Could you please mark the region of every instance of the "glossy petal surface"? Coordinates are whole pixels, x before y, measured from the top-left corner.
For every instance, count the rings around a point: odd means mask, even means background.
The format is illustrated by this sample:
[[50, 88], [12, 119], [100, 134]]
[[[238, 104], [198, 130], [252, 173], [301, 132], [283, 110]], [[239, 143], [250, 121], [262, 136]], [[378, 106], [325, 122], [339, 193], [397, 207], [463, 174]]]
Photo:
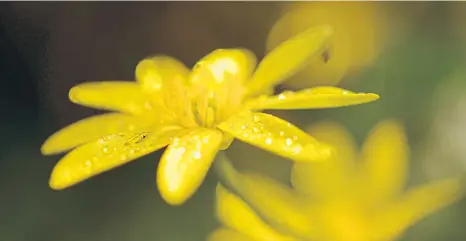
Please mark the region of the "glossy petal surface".
[[283, 120], [268, 114], [262, 113], [244, 112], [234, 116], [227, 121], [222, 123], [219, 128], [241, 140], [269, 151], [281, 156], [289, 158], [295, 161], [309, 161], [322, 160], [328, 158], [331, 154], [330, 148], [326, 145], [319, 142], [292, 124]]
[[131, 115], [116, 113], [111, 113], [91, 117], [78, 121], [58, 131], [49, 137], [41, 147], [41, 152], [46, 155], [57, 154], [66, 151], [84, 143], [92, 141], [104, 136], [117, 133], [132, 132], [139, 128], [147, 127], [154, 124], [156, 121], [153, 117], [149, 116], [142, 118]]
[[[208, 88], [214, 88], [219, 85], [224, 83], [226, 81], [236, 81], [243, 83], [250, 77], [256, 66], [256, 57], [252, 52], [246, 49], [217, 49], [212, 52], [200, 60], [193, 69], [190, 79], [190, 84], [193, 86], [205, 86]], [[227, 75], [232, 75], [231, 79], [226, 79]]]
[[181, 137], [174, 139], [163, 155], [157, 170], [157, 182], [160, 193], [165, 200], [172, 205], [179, 205], [184, 203], [198, 188], [204, 179], [222, 143], [222, 132], [212, 129], [199, 128], [193, 130], [189, 133]]
[[189, 79], [191, 92], [195, 96], [194, 101], [197, 118], [207, 126], [212, 126], [214, 122], [218, 122], [227, 118], [238, 110], [241, 106], [245, 91], [244, 82], [249, 79], [255, 67], [256, 61], [254, 54], [246, 49], [217, 49], [203, 58], [195, 65]]
[[379, 203], [383, 201], [388, 201], [394, 198], [401, 193], [406, 182], [407, 172], [408, 145], [404, 130], [400, 123], [393, 120], [387, 120], [379, 123], [368, 136], [365, 141], [361, 153], [364, 165], [364, 173], [365, 177], [362, 181], [369, 199], [368, 201], [372, 203]]
[[243, 234], [252, 238], [257, 241], [291, 241], [292, 239], [276, 231], [269, 226], [259, 217], [253, 211], [242, 199], [230, 192], [222, 186], [218, 184], [217, 189], [217, 208], [217, 215], [220, 221], [226, 226], [238, 231]]
[[151, 97], [151, 101], [159, 104], [162, 108], [156, 110], [160, 113], [167, 112], [171, 115], [178, 116], [180, 121], [178, 124], [187, 125], [191, 125], [192, 116], [191, 105], [189, 97], [188, 80], [189, 70], [179, 61], [173, 58], [166, 56], [154, 56], [156, 57], [147, 58], [141, 61], [136, 68], [136, 79], [141, 85], [145, 93], [149, 93]]
[[160, 55], [145, 59], [139, 62], [137, 66], [135, 71], [136, 77], [137, 82], [142, 86], [143, 90], [149, 92], [153, 93], [157, 93], [163, 89], [169, 88], [169, 82], [174, 81], [180, 82], [187, 81], [187, 77], [189, 74], [189, 69], [181, 62], [174, 58], [167, 56]]
[[211, 234], [210, 234], [207, 240], [210, 241], [257, 241], [259, 240], [253, 239], [239, 232], [229, 229], [224, 228], [220, 228], [216, 230]]
[[74, 103], [85, 106], [100, 109], [119, 111], [132, 114], [140, 114], [149, 109], [153, 108], [148, 100], [147, 96], [144, 95], [140, 86], [134, 82], [118, 81], [104, 81], [100, 82], [89, 82], [80, 84], [72, 87], [69, 92], [69, 99]]
[[66, 188], [91, 177], [119, 166], [155, 151], [167, 145], [173, 137], [180, 133], [180, 129], [173, 127], [164, 127], [166, 128], [148, 129], [144, 132], [113, 134], [88, 143], [78, 147], [70, 152], [58, 162], [52, 172], [49, 185], [54, 189], [58, 190]]
[[380, 98], [378, 95], [370, 93], [353, 93], [353, 92], [335, 87], [317, 87], [315, 88], [311, 88], [296, 92], [286, 91], [278, 95], [269, 97], [260, 97], [251, 101], [250, 106], [255, 109], [314, 109], [331, 108], [348, 106], [362, 104], [374, 101]]
[[255, 93], [271, 86], [278, 84], [307, 65], [312, 58], [321, 53], [329, 46], [330, 38], [333, 33], [333, 28], [327, 25], [323, 25], [309, 29], [293, 37], [279, 45], [267, 55], [265, 57], [258, 66], [248, 86], [250, 93]]
[[306, 163], [295, 163], [292, 170], [291, 179], [294, 188], [299, 192], [305, 194], [310, 194], [314, 200], [325, 200], [341, 198], [354, 191], [350, 188], [353, 181], [352, 176], [354, 173], [357, 154], [356, 151], [356, 145], [350, 133], [339, 124], [332, 122], [323, 122], [313, 125], [306, 131], [318, 139], [332, 146], [335, 150], [330, 158], [324, 162]]

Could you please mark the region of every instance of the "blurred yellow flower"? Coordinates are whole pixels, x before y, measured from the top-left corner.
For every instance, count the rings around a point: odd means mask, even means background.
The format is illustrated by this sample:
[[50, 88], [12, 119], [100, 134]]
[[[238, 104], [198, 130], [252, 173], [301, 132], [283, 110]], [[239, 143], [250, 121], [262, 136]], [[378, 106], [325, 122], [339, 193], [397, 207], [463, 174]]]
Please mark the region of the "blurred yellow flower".
[[50, 186], [54, 189], [60, 190], [169, 145], [160, 162], [157, 173], [157, 184], [163, 198], [169, 203], [175, 205], [182, 204], [195, 192], [203, 180], [219, 149], [226, 149], [234, 137], [282, 156], [298, 161], [326, 159], [330, 149], [290, 123], [268, 114], [257, 112], [263, 109], [299, 109], [328, 108], [365, 103], [378, 99], [376, 94], [358, 94], [332, 87], [311, 88], [297, 92], [289, 92], [270, 97], [272, 87], [301, 68], [309, 58], [324, 51], [333, 32], [330, 26], [319, 26], [307, 30], [285, 42], [265, 57], [255, 70], [256, 59], [253, 53], [244, 49], [218, 49], [204, 57], [190, 71], [178, 60], [165, 56], [158, 56], [142, 60], [136, 67], [136, 82], [116, 81], [93, 82], [80, 84], [70, 90], [69, 97], [72, 102], [85, 106], [109, 110], [116, 112], [91, 117], [77, 122], [55, 133], [46, 140], [41, 149], [44, 155], [56, 154], [73, 149], [57, 163], [51, 175]]
[[[403, 192], [407, 173], [408, 148], [404, 132], [400, 124], [392, 120], [386, 120], [375, 127], [366, 140], [359, 155], [356, 151], [355, 144], [345, 129], [336, 124], [329, 122], [313, 126], [310, 130], [311, 133], [336, 147], [337, 153], [326, 162], [306, 163], [294, 163], [292, 174], [293, 190], [264, 177], [237, 174], [232, 179], [237, 192], [241, 194], [240, 198], [219, 184], [217, 191], [217, 215], [225, 227], [217, 230], [209, 237], [211, 241], [245, 240], [266, 241], [313, 240], [332, 241], [388, 241], [395, 240], [409, 227], [424, 217], [457, 200], [462, 194], [461, 178], [454, 178], [437, 181]], [[360, 157], [361, 163], [355, 162]]]
[[373, 62], [381, 48], [385, 28], [383, 20], [383, 11], [381, 11], [380, 3], [368, 1], [364, 2], [322, 2], [290, 3], [283, 16], [276, 22], [269, 34], [267, 45], [267, 49], [270, 50], [291, 36], [307, 28], [324, 24], [329, 24], [335, 28], [335, 34], [332, 47], [327, 54], [320, 58], [314, 58], [311, 64], [301, 71], [283, 85], [299, 88], [320, 85], [333, 85], [338, 83], [346, 73], [355, 71]]

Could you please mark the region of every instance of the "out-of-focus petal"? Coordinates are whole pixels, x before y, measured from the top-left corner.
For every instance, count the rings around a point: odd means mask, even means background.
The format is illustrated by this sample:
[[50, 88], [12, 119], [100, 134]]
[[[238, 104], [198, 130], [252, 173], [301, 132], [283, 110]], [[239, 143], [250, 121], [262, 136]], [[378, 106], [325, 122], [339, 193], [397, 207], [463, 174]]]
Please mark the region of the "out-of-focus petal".
[[[309, 65], [282, 84], [285, 86], [301, 89], [313, 86], [332, 85], [338, 83], [345, 74], [354, 74], [363, 67], [373, 62], [380, 52], [382, 45], [386, 43], [386, 38], [383, 36], [387, 33], [386, 18], [386, 5], [372, 1], [350, 2], [343, 1], [327, 2], [312, 1], [314, 2], [296, 2], [288, 4], [289, 8], [281, 18], [275, 23], [268, 36], [267, 47], [269, 51], [287, 38], [312, 26], [317, 26], [321, 24], [327, 24], [333, 26], [335, 34], [332, 38], [332, 44], [328, 57], [314, 58]], [[401, 29], [398, 22], [396, 30]], [[390, 20], [390, 25], [393, 25], [393, 20]]]
[[258, 66], [248, 86], [248, 91], [252, 94], [262, 91], [265, 88], [278, 84], [306, 66], [312, 58], [319, 54], [321, 54], [329, 47], [330, 39], [333, 34], [333, 28], [327, 25], [323, 25], [311, 28], [295, 36], [280, 44], [263, 59]]
[[189, 133], [173, 140], [172, 144], [170, 144], [162, 157], [157, 170], [157, 183], [162, 197], [171, 205], [181, 205], [190, 197], [191, 197], [201, 184], [205, 177], [222, 143], [223, 137], [221, 132], [213, 129], [206, 129], [201, 128], [193, 130]]
[[331, 108], [355, 105], [374, 101], [380, 98], [377, 94], [369, 93], [356, 93], [336, 87], [317, 87], [315, 88], [311, 88], [297, 92], [287, 91], [278, 95], [269, 97], [264, 96], [253, 100], [247, 105], [254, 109], [312, 109]]
[[207, 240], [210, 241], [259, 241], [236, 231], [229, 229], [224, 228], [220, 228], [216, 230], [211, 234], [210, 234]]
[[[254, 240], [259, 241], [290, 241], [294, 239], [278, 232], [265, 223], [260, 217], [255, 214], [253, 210], [249, 207], [247, 203], [237, 196], [233, 194], [219, 184], [217, 187], [217, 203], [216, 205], [217, 215], [219, 219], [224, 225], [250, 237]], [[286, 203], [282, 203], [286, 206], [291, 204]], [[279, 221], [287, 222], [287, 220], [281, 220]], [[279, 210], [270, 210], [274, 212]], [[271, 197], [272, 200], [267, 201], [273, 201], [273, 197]], [[274, 192], [269, 194], [274, 195]], [[268, 203], [262, 203], [265, 205]]]
[[228, 133], [245, 142], [252, 144], [276, 154], [297, 161], [311, 161], [327, 159], [331, 154], [330, 147], [319, 142], [295, 126], [288, 122], [269, 114], [261, 113], [243, 112], [243, 113], [233, 116], [228, 120], [220, 124], [218, 127]]
[[173, 137], [177, 135], [182, 131], [177, 127], [163, 127], [165, 128], [148, 129], [144, 132], [113, 134], [83, 145], [73, 150], [65, 156], [57, 163], [52, 172], [49, 184], [54, 190], [60, 190], [71, 186], [91, 177], [119, 166], [155, 151], [167, 145]]
[[361, 189], [365, 190], [368, 200], [371, 204], [377, 205], [391, 200], [402, 192], [406, 181], [407, 171], [407, 162], [409, 149], [403, 126], [398, 122], [394, 120], [385, 120], [376, 125], [366, 139], [362, 148], [363, 172], [363, 177]]
[[100, 109], [125, 112], [131, 114], [140, 114], [149, 109], [153, 108], [147, 96], [143, 94], [141, 87], [137, 83], [122, 81], [103, 81], [101, 82], [88, 82], [77, 85], [71, 88], [69, 92], [69, 99], [74, 103], [84, 106]]
[[51, 135], [41, 147], [41, 152], [45, 155], [55, 154], [66, 151], [77, 146], [104, 136], [121, 133], [132, 132], [140, 128], [144, 128], [158, 123], [154, 116], [149, 116], [143, 117], [117, 113], [110, 113], [108, 114], [98, 115], [81, 120], [66, 127]]
[[262, 217], [276, 229], [284, 233], [298, 237], [314, 237], [316, 233], [315, 227], [312, 222], [312, 218], [305, 212], [306, 208], [306, 204], [303, 199], [301, 199], [289, 188], [269, 178], [255, 174], [251, 173], [242, 176], [242, 185], [239, 192], [242, 196], [250, 205]]
[[408, 192], [405, 196], [396, 202], [393, 206], [388, 208], [379, 218], [380, 225], [378, 233], [384, 235], [385, 238], [389, 237], [394, 238], [411, 226], [425, 217], [458, 200], [464, 193], [464, 180], [460, 178], [451, 178], [433, 182], [412, 190]]
[[334, 147], [335, 151], [329, 159], [323, 162], [307, 163], [295, 163], [292, 170], [291, 177], [291, 181], [295, 189], [300, 193], [312, 195], [315, 200], [322, 200], [342, 198], [349, 192], [353, 191], [351, 187], [352, 177], [354, 173], [356, 154], [356, 145], [350, 133], [342, 126], [334, 122], [323, 122], [313, 125], [306, 130], [319, 140], [324, 142]]

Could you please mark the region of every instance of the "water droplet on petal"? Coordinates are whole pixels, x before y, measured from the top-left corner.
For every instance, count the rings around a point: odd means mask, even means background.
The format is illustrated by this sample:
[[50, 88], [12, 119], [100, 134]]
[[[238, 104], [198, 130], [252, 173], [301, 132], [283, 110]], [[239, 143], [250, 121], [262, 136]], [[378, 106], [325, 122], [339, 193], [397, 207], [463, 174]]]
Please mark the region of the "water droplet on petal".
[[193, 158], [196, 159], [200, 159], [201, 157], [201, 152], [199, 151], [194, 151], [192, 155]]
[[92, 161], [91, 160], [87, 160], [86, 162], [85, 160], [85, 166], [87, 167], [91, 167], [92, 165]]
[[272, 145], [273, 139], [271, 138], [267, 138], [266, 140], [266, 144], [270, 145], [271, 143]]
[[287, 146], [291, 146], [293, 143], [292, 139], [290, 138], [286, 138], [285, 143]]

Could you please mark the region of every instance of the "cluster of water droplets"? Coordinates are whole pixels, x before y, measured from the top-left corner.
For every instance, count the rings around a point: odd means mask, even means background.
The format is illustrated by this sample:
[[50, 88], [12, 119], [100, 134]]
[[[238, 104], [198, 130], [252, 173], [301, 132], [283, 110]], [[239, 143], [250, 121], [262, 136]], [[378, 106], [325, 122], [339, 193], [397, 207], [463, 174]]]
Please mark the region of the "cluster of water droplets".
[[[170, 143], [175, 135], [176, 130], [166, 132], [162, 131], [131, 133], [120, 133], [108, 135], [100, 138], [95, 142], [86, 144], [76, 150], [76, 153], [83, 152], [88, 153], [92, 153], [88, 159], [81, 161], [76, 169], [69, 169], [73, 171], [63, 173], [68, 173], [70, 179], [75, 177], [74, 175], [78, 177], [90, 175], [110, 169], [123, 164], [140, 157], [146, 155], [163, 147]], [[71, 152], [69, 158], [72, 158], [73, 152]]]
[[228, 129], [236, 133], [241, 133], [238, 138], [246, 142], [257, 145], [263, 148], [279, 154], [287, 153], [287, 156], [294, 156], [297, 158], [304, 158], [308, 155], [309, 158], [313, 156], [322, 154], [320, 148], [320, 144], [305, 133], [290, 123], [270, 115], [263, 113], [253, 113], [249, 112], [238, 116], [237, 120], [229, 123]]

